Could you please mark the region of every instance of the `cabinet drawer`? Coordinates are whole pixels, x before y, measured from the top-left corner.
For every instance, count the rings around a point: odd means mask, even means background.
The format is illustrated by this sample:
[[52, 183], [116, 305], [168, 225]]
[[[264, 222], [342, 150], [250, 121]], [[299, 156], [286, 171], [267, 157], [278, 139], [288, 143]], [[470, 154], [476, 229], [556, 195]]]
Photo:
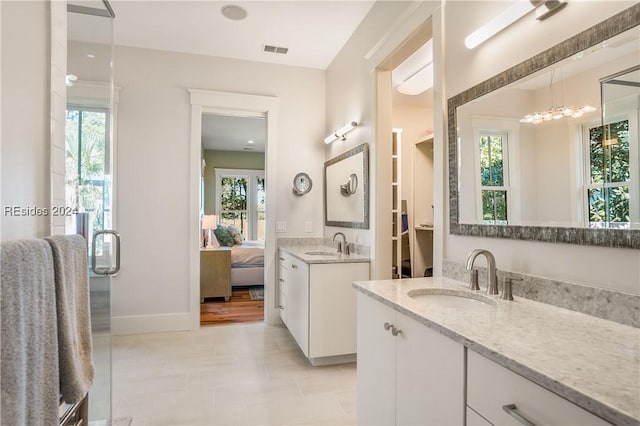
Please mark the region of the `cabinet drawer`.
[[577, 425], [585, 426], [590, 425], [611, 425], [605, 421], [546, 389], [478, 354], [468, 349], [467, 366], [467, 405], [487, 420], [496, 425], [510, 425], [519, 426], [523, 424], [503, 409], [504, 406], [515, 404], [518, 413], [536, 425], [552, 426]]
[[280, 267], [285, 270], [289, 271], [293, 269], [296, 269], [301, 261], [288, 253], [281, 250], [279, 252], [279, 259]]
[[466, 406], [466, 426], [494, 426], [487, 421], [482, 417], [470, 408]]

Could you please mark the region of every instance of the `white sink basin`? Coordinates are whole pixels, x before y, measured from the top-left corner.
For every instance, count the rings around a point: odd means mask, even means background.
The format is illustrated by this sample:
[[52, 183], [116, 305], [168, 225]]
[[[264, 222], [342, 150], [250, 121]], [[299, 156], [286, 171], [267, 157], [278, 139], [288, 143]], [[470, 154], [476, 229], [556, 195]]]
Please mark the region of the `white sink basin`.
[[478, 293], [467, 292], [460, 290], [436, 288], [424, 288], [418, 289], [410, 290], [407, 295], [415, 300], [449, 308], [470, 309], [481, 309], [492, 308], [497, 304], [494, 300], [488, 297]]
[[328, 256], [338, 256], [341, 254], [336, 252], [322, 251], [308, 251], [310, 252], [305, 252], [305, 254], [309, 255]]

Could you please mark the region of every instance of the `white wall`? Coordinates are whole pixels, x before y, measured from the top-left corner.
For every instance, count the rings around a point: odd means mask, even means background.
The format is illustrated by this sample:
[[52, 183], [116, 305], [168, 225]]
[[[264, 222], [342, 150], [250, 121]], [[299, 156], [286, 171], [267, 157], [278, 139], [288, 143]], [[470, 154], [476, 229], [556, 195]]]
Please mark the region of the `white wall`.
[[[463, 41], [470, 28], [476, 28], [489, 20], [496, 13], [507, 8], [506, 2], [466, 1], [448, 1], [445, 8], [445, 37], [446, 59], [445, 76], [447, 87], [447, 97], [451, 97], [496, 74], [615, 14], [635, 3], [633, 2], [597, 2], [579, 1], [569, 2], [565, 9], [545, 21], [537, 21], [531, 16], [526, 17], [475, 49], [471, 50], [466, 49]], [[499, 269], [564, 280], [640, 294], [640, 250], [616, 249], [570, 245], [454, 236], [444, 233], [444, 257], [463, 263], [471, 249], [482, 247], [494, 251]]]
[[[318, 70], [117, 46], [114, 50], [115, 84], [120, 87], [117, 164], [119, 176], [116, 190], [118, 227], [122, 237], [122, 270], [113, 280], [113, 311], [115, 332], [154, 331], [161, 329], [183, 329], [189, 327], [189, 155], [191, 120], [189, 88], [274, 96], [279, 97], [278, 139], [275, 144], [277, 162], [266, 166], [277, 170], [277, 180], [266, 184], [276, 186], [276, 209], [266, 213], [275, 216], [275, 221], [287, 221], [287, 233], [276, 236], [322, 236], [322, 168], [324, 128], [324, 71]], [[312, 192], [297, 198], [291, 191], [293, 177], [300, 171], [307, 171], [315, 183]], [[312, 221], [315, 232], [304, 234], [304, 221]]]
[[49, 2], [39, 2], [1, 1], [0, 5], [1, 11], [1, 139], [1, 197], [2, 203], [1, 240], [42, 237], [49, 235], [50, 218], [46, 216], [7, 216], [4, 211], [5, 206], [11, 206], [49, 208], [49, 168], [50, 98], [49, 94], [50, 82], [50, 25]]
[[[376, 98], [379, 94], [376, 90], [377, 78], [375, 69], [383, 63], [393, 51], [421, 25], [425, 22], [431, 12], [439, 6], [440, 2], [385, 1], [375, 3], [369, 13], [327, 69], [326, 114], [325, 134], [341, 127], [350, 120], [357, 120], [360, 124], [357, 129], [348, 134], [346, 141], [336, 141], [326, 148], [325, 159], [330, 159], [362, 143], [368, 143], [370, 148], [369, 174], [370, 192], [370, 229], [365, 230], [331, 227], [325, 227], [325, 235], [329, 236], [338, 231], [344, 232], [348, 240], [370, 246], [372, 250], [372, 278], [376, 278], [376, 258], [384, 259], [391, 258], [383, 253], [376, 253], [376, 244], [386, 244], [374, 233], [377, 220], [390, 224], [391, 220], [377, 217], [376, 206], [388, 206], [389, 216], [391, 211], [390, 180], [390, 171], [377, 170], [376, 162], [389, 160], [387, 166], [390, 170], [391, 117], [386, 117], [389, 121], [389, 135], [376, 135]], [[380, 184], [376, 175], [388, 175], [388, 185], [384, 183]], [[383, 269], [390, 275], [390, 268]], [[381, 155], [382, 150], [389, 155]], [[375, 145], [382, 142], [382, 146]]]

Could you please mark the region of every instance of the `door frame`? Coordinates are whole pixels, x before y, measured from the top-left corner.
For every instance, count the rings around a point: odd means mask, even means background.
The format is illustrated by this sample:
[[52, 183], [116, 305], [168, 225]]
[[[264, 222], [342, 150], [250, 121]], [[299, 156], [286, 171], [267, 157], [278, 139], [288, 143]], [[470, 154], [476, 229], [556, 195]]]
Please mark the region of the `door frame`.
[[275, 253], [276, 249], [275, 238], [275, 216], [269, 212], [275, 212], [277, 182], [275, 168], [269, 166], [276, 163], [275, 145], [277, 138], [278, 112], [279, 101], [278, 97], [226, 92], [188, 89], [191, 99], [191, 127], [189, 189], [189, 299], [191, 322], [191, 329], [198, 329], [200, 325], [200, 218], [201, 150], [202, 126], [202, 113], [219, 113], [223, 111], [243, 111], [264, 114], [267, 121], [267, 138], [265, 150], [266, 210], [264, 268], [265, 292], [264, 317], [267, 324], [275, 324], [279, 322], [279, 313], [276, 305], [275, 278]]

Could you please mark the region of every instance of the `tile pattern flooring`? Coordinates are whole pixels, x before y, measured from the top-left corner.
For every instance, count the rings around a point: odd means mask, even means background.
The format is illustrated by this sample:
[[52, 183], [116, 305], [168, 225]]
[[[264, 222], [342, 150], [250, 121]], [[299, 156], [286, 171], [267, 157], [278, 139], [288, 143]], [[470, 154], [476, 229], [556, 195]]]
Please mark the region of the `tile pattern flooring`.
[[123, 336], [113, 337], [113, 417], [133, 416], [132, 426], [190, 425], [356, 425], [356, 370], [355, 363], [323, 367], [312, 367], [284, 326], [269, 326], [264, 323], [243, 324], [202, 327], [196, 331]]

